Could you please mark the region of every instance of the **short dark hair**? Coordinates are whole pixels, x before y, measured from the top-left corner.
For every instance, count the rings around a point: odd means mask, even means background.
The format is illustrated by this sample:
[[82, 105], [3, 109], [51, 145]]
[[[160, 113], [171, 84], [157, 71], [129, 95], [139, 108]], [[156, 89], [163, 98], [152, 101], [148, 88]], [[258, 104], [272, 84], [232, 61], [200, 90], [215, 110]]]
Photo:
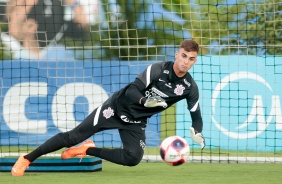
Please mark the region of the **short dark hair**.
[[189, 52], [194, 51], [198, 53], [199, 49], [199, 47], [198, 43], [192, 40], [185, 40], [180, 43], [180, 47], [178, 48], [184, 48], [185, 51]]

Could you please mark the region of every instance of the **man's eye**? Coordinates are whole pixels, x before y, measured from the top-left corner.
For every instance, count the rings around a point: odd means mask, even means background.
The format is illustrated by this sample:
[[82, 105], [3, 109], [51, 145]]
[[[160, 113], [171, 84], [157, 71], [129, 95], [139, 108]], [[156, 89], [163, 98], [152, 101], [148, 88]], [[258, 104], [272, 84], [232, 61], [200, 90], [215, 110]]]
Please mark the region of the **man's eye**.
[[189, 58], [190, 61], [195, 61], [195, 58]]

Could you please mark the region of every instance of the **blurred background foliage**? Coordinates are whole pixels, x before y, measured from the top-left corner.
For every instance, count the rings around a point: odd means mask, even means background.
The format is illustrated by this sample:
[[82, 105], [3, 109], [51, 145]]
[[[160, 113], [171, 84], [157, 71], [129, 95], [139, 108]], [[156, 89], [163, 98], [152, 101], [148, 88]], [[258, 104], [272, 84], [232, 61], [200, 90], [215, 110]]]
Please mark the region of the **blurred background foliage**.
[[[248, 0], [250, 1], [239, 0], [235, 2], [224, 0], [195, 0], [191, 1], [183, 0], [163, 0], [158, 3], [154, 3], [148, 0], [117, 0], [111, 3], [105, 0], [101, 0], [101, 23], [92, 25], [82, 38], [77, 38], [65, 37], [59, 41], [65, 45], [67, 49], [74, 49], [78, 59], [122, 60], [126, 61], [135, 60], [156, 60], [163, 59], [170, 54], [172, 57], [182, 39], [193, 39], [198, 42], [201, 46], [200, 54], [205, 55], [272, 55], [282, 55], [281, 45], [282, 25], [282, 4], [278, 0], [274, 0], [265, 4], [263, 0]], [[5, 51], [0, 41], [0, 59], [7, 59], [11, 58], [9, 51]], [[1, 24], [1, 31], [7, 31], [7, 24]]]

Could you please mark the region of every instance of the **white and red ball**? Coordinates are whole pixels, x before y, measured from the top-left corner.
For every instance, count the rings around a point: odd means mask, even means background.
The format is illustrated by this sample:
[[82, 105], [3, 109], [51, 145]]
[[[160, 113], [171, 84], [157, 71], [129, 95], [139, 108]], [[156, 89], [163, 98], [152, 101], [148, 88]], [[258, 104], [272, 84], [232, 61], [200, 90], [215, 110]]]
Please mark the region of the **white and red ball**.
[[190, 152], [190, 148], [188, 142], [183, 138], [179, 136], [170, 136], [163, 140], [160, 146], [160, 154], [162, 159], [167, 163], [174, 166], [180, 165], [184, 163], [185, 163], [189, 156]]

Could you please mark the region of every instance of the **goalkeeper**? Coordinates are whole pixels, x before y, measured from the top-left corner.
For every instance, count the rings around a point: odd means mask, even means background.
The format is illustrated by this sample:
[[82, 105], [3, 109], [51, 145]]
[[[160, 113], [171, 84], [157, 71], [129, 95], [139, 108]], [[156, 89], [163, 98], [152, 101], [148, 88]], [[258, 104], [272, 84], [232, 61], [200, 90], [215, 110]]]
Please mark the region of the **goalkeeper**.
[[[68, 159], [77, 156], [81, 158], [86, 155], [96, 156], [114, 163], [129, 166], [135, 166], [141, 161], [144, 153], [145, 145], [145, 129], [147, 121], [151, 116], [168, 108], [175, 103], [183, 99], [187, 100], [188, 109], [190, 113], [192, 121], [192, 125], [190, 129], [191, 137], [193, 141], [201, 145], [202, 150], [205, 145], [203, 134], [201, 134], [203, 125], [199, 104], [199, 93], [197, 85], [191, 76], [188, 71], [196, 62], [199, 49], [198, 44], [192, 40], [185, 40], [181, 42], [179, 49], [175, 54], [175, 62], [161, 62], [150, 65], [146, 70], [139, 74], [134, 81], [115, 93], [100, 106], [93, 111], [85, 120], [71, 131], [60, 133], [51, 138], [29, 154], [20, 157], [12, 168], [11, 172], [13, 176], [22, 176], [27, 168], [34, 160], [43, 155], [63, 148], [68, 147], [61, 155], [62, 159]], [[123, 148], [110, 149], [96, 147], [93, 141], [89, 140], [76, 147], [72, 147], [84, 141], [96, 133], [108, 129], [118, 129], [123, 146]]]

